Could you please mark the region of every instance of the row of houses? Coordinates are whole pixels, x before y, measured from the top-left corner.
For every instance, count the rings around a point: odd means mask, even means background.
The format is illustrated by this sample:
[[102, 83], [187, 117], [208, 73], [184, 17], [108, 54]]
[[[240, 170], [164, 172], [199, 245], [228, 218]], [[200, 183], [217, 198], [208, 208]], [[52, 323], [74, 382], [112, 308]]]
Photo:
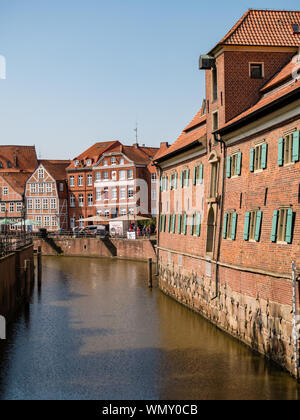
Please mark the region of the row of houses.
[[199, 60], [200, 71], [205, 71], [206, 81], [205, 100], [200, 110], [172, 145], [163, 147], [154, 159], [160, 177], [159, 208], [158, 257], [161, 289], [182, 303], [205, 316], [220, 327], [289, 370], [294, 375], [299, 376], [299, 286], [296, 282], [297, 272], [293, 276], [292, 263], [300, 270], [300, 180], [299, 132], [300, 128], [300, 11], [248, 10], [219, 43]]
[[23, 228], [26, 224], [28, 229], [36, 231], [43, 227], [50, 231], [67, 230], [78, 226], [82, 228], [88, 224], [84, 219], [97, 215], [101, 215], [110, 218], [130, 214], [156, 215], [156, 170], [151, 161], [159, 149], [137, 145], [125, 146], [118, 141], [97, 143], [71, 161], [67, 160], [38, 160], [34, 146], [0, 146], [0, 225], [5, 226], [9, 225], [11, 230]]

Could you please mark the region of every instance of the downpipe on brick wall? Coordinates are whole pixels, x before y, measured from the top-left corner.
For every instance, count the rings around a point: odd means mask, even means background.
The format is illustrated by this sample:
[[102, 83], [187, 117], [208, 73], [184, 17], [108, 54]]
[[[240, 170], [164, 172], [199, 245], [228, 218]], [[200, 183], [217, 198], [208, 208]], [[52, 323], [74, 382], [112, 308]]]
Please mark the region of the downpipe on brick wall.
[[294, 353], [295, 373], [297, 381], [299, 382], [299, 350], [298, 346], [299, 340], [298, 321], [297, 312], [297, 282], [296, 265], [294, 261], [292, 263], [292, 287], [293, 291], [292, 295], [293, 303], [293, 335]]
[[218, 244], [217, 248], [216, 263], [215, 285], [216, 287], [215, 292], [215, 296], [210, 300], [212, 301], [216, 300], [218, 298], [219, 292], [219, 262], [221, 246], [222, 234], [223, 221], [224, 215], [223, 216], [224, 208], [224, 194], [225, 182], [226, 158], [227, 148], [225, 143], [220, 136], [219, 139], [215, 133], [214, 135], [214, 139], [220, 144], [223, 149], [223, 160], [222, 183], [222, 187], [220, 203], [220, 214], [219, 233]]

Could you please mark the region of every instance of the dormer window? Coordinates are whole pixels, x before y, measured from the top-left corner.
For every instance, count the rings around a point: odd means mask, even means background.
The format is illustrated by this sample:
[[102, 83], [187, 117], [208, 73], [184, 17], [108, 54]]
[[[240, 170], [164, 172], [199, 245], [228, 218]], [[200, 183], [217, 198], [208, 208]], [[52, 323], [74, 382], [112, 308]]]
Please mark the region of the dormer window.
[[105, 166], [108, 166], [108, 160], [105, 159], [103, 162], [104, 167]]
[[250, 63], [250, 77], [254, 79], [260, 79], [264, 77], [264, 74], [263, 63]]
[[0, 168], [3, 168], [3, 164], [0, 160]]
[[123, 157], [122, 159], [121, 157], [120, 161], [120, 165], [124, 165], [125, 162]]
[[7, 168], [12, 168], [12, 165], [10, 161], [7, 161]]
[[91, 166], [92, 164], [92, 163], [91, 159], [88, 159], [86, 163], [88, 165], [86, 166]]
[[78, 167], [79, 165], [79, 160], [76, 160], [74, 164], [75, 164], [75, 167]]
[[300, 25], [298, 24], [292, 24], [293, 34], [300, 34]]
[[111, 160], [111, 165], [116, 165], [116, 157], [112, 157]]

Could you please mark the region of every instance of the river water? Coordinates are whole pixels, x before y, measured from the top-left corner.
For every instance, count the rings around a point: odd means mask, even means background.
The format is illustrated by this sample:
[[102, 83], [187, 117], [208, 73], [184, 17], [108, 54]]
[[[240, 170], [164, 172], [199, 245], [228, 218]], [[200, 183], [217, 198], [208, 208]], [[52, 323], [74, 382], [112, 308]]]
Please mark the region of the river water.
[[152, 292], [147, 289], [146, 265], [138, 262], [114, 261], [103, 259], [65, 258], [48, 257], [44, 259], [42, 291], [35, 290], [30, 303], [10, 326], [7, 340], [0, 342], [0, 399], [132, 399], [300, 399], [300, 388], [290, 376], [220, 331], [203, 319], [163, 294], [156, 287]]

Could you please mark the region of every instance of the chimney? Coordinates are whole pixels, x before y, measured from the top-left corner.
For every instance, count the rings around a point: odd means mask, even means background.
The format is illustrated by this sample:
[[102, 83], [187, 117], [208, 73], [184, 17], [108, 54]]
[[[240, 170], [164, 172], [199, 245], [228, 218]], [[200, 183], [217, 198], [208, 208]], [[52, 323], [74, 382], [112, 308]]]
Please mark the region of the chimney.
[[139, 148], [139, 144], [138, 143], [134, 143], [133, 146], [134, 147], [137, 149]]
[[161, 142], [160, 144], [160, 148], [168, 148], [169, 146], [168, 142]]

